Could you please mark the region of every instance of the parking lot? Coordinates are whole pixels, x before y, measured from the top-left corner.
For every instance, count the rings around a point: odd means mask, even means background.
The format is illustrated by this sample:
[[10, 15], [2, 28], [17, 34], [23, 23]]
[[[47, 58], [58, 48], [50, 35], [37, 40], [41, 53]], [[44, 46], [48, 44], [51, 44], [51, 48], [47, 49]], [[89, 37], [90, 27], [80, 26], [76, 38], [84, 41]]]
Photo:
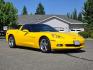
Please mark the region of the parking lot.
[[7, 42], [6, 43], [5, 39], [0, 39], [0, 70], [93, 70], [93, 40], [86, 40], [86, 44], [85, 42], [86, 47], [87, 48], [85, 48], [80, 51], [73, 51], [61, 52], [55, 51], [57, 52], [47, 53], [42, 53], [38, 50], [31, 49], [29, 48], [30, 49], [26, 48], [19, 48], [21, 47], [15, 48], [9, 48]]

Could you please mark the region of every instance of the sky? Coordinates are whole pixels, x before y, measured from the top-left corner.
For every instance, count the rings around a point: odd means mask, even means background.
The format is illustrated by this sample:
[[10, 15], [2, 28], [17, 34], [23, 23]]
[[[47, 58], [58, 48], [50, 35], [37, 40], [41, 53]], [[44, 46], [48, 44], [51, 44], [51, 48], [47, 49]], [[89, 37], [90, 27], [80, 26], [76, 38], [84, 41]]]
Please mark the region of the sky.
[[22, 13], [22, 9], [24, 6], [25, 5], [29, 14], [31, 13], [34, 14], [36, 10], [38, 4], [41, 3], [42, 3], [42, 4], [44, 7], [46, 14], [59, 15], [66, 15], [68, 11], [69, 12], [71, 12], [69, 13], [73, 12], [73, 11], [76, 7], [77, 11], [78, 12], [82, 11], [82, 10], [85, 0], [4, 0], [7, 2], [12, 2], [14, 6], [18, 9], [18, 14], [20, 15]]

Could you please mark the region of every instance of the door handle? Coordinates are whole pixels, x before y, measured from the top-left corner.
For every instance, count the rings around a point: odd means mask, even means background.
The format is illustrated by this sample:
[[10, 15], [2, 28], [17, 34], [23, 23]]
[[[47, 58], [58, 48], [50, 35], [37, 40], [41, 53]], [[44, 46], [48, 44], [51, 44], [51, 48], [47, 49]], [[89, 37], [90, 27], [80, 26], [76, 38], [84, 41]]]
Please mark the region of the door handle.
[[28, 33], [27, 31], [24, 35], [24, 36], [28, 34]]

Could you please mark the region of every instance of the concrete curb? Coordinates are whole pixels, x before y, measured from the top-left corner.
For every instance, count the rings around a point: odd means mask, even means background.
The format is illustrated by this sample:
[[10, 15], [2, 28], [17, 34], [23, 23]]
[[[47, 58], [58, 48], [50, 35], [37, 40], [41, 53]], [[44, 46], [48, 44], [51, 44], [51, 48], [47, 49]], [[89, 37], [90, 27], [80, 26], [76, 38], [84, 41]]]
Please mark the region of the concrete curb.
[[84, 40], [93, 40], [93, 39], [89, 38], [88, 38], [86, 39]]

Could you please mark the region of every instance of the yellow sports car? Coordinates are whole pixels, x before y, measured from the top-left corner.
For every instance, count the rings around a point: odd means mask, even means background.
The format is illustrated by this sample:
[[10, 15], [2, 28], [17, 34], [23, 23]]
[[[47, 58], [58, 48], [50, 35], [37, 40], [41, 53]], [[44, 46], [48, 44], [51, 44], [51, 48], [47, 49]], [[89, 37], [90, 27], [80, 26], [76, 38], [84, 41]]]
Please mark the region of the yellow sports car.
[[24, 24], [26, 25], [22, 25], [19, 29], [12, 29], [7, 31], [6, 34], [6, 40], [7, 40], [10, 47], [11, 48], [13, 48], [17, 46], [22, 46], [35, 48], [39, 49], [43, 52], [50, 52], [52, 50], [62, 50], [67, 49], [71, 50], [69, 49], [74, 49], [78, 50], [84, 47], [84, 42], [85, 42], [84, 38], [79, 35], [75, 33], [67, 32], [59, 32], [53, 28], [48, 25], [44, 24]]

